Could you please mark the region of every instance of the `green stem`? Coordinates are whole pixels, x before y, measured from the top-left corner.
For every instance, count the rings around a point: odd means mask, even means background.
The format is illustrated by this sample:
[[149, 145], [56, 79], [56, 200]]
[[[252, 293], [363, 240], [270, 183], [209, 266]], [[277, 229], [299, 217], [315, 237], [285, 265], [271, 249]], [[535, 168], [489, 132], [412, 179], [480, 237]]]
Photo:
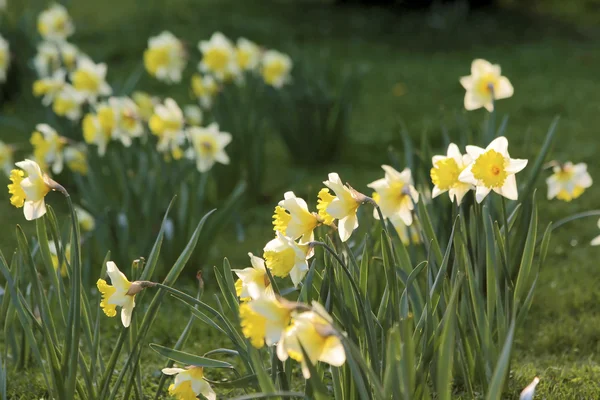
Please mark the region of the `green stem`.
[[600, 216], [600, 210], [591, 210], [589, 211], [581, 212], [562, 219], [556, 222], [551, 225], [551, 230], [554, 230], [572, 221], [574, 221], [578, 219], [590, 217], [596, 217]]

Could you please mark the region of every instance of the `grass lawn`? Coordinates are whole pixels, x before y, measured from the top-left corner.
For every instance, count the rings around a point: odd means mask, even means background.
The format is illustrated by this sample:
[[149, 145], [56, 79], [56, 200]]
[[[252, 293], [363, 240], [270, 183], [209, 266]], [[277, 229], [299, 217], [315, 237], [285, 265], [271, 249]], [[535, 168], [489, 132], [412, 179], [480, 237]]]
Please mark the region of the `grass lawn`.
[[[245, 264], [247, 251], [258, 253], [271, 236], [270, 218], [272, 207], [285, 190], [295, 190], [298, 194], [314, 196], [327, 172], [336, 171], [359, 189], [382, 174], [379, 165], [389, 161], [386, 152], [390, 147], [402, 150], [398, 127], [401, 121], [416, 139], [424, 131], [434, 143], [441, 143], [443, 124], [455, 132], [457, 115], [477, 127], [485, 117], [484, 111], [467, 113], [461, 108], [464, 94], [457, 78], [468, 74], [471, 59], [481, 57], [500, 64], [515, 87], [515, 96], [498, 104], [499, 113], [510, 115], [507, 133], [514, 158], [534, 157], [554, 116], [560, 115], [559, 132], [552, 155], [557, 160], [588, 163], [590, 175], [600, 181], [600, 165], [597, 160], [600, 119], [600, 31], [594, 28], [600, 17], [590, 1], [546, 2], [538, 13], [510, 6], [494, 12], [479, 11], [468, 14], [456, 6], [420, 13], [370, 8], [335, 8], [320, 2], [297, 1], [211, 0], [127, 1], [107, 0], [103, 2], [73, 1], [70, 10], [78, 29], [72, 41], [96, 60], [109, 64], [109, 83], [125, 79], [139, 64], [148, 37], [168, 28], [192, 47], [218, 29], [231, 38], [241, 36], [291, 54], [293, 58], [314, 59], [332, 64], [334, 68], [357, 67], [362, 71], [360, 98], [353, 111], [351, 133], [337, 162], [307, 168], [294, 166], [276, 137], [269, 138], [266, 194], [271, 196], [268, 203], [243, 212], [247, 241], [232, 246], [231, 228], [211, 251], [211, 262], [218, 263], [227, 255], [235, 265]], [[600, 250], [587, 245], [599, 233], [595, 219], [586, 219], [565, 226], [554, 235], [529, 317], [517, 337], [508, 398], [518, 398], [518, 392], [536, 375], [541, 378], [536, 398], [561, 399], [588, 399], [600, 397], [600, 299], [598, 265]], [[0, 115], [23, 121], [23, 129], [0, 124], [0, 139], [9, 142], [26, 142], [33, 127], [47, 115], [29, 93], [30, 79], [25, 77], [21, 95], [14, 102], [2, 104]], [[539, 204], [542, 225], [573, 213], [597, 207], [600, 190], [597, 184], [572, 204], [545, 200], [545, 187], [540, 187]], [[12, 231], [17, 223], [28, 226], [20, 212], [9, 206], [7, 193], [0, 190], [0, 224], [5, 228], [0, 247], [6, 255], [14, 246]], [[173, 344], [183, 326], [188, 316], [180, 309], [159, 320], [149, 340], [163, 344]], [[139, 88], [190, 103], [187, 83], [171, 88], [144, 76]], [[205, 352], [220, 345], [217, 334], [198, 324], [190, 341], [189, 351]], [[162, 360], [147, 352], [144, 370], [150, 395]], [[29, 393], [22, 398], [32, 398], [29, 377], [10, 375], [9, 393]], [[44, 394], [40, 378], [32, 386], [39, 389], [38, 397]]]

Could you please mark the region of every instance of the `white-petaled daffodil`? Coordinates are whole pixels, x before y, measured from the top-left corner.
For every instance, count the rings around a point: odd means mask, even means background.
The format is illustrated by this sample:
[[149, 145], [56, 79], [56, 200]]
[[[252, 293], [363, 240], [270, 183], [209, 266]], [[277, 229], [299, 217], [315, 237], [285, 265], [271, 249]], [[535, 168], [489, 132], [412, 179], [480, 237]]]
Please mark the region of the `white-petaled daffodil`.
[[65, 84], [58, 93], [54, 96], [52, 107], [55, 114], [65, 117], [73, 121], [76, 121], [80, 119], [82, 112], [82, 104], [85, 100], [85, 97], [70, 84]]
[[290, 81], [290, 74], [292, 67], [292, 59], [287, 55], [274, 50], [269, 50], [264, 53], [262, 60], [261, 73], [265, 83], [276, 88], [280, 88], [285, 84]]
[[70, 73], [70, 77], [73, 87], [87, 100], [94, 104], [99, 96], [109, 96], [113, 91], [106, 81], [107, 68], [105, 63], [94, 63], [90, 58], [83, 56], [78, 58], [76, 69]]
[[518, 200], [518, 192], [515, 175], [526, 167], [528, 161], [523, 159], [511, 159], [508, 152], [508, 140], [504, 137], [498, 137], [491, 142], [485, 149], [475, 146], [467, 146], [466, 151], [473, 161], [470, 165], [461, 172], [458, 179], [462, 182], [474, 185], [476, 188], [476, 200], [479, 204], [492, 190], [497, 193], [511, 200]]
[[148, 43], [148, 47], [144, 53], [144, 65], [149, 74], [161, 81], [168, 83], [177, 83], [181, 81], [182, 73], [187, 63], [186, 54], [182, 43], [171, 32], [165, 31], [157, 36], [149, 38]]
[[97, 283], [97, 287], [102, 295], [100, 306], [104, 312], [108, 317], [112, 317], [116, 316], [116, 307], [121, 306], [121, 320], [124, 327], [129, 327], [131, 320], [133, 310], [135, 306], [135, 295], [142, 289], [137, 284], [134, 288], [132, 284], [118, 268], [114, 262], [109, 261], [106, 263], [107, 273], [111, 281], [111, 286], [103, 279], [98, 279]]
[[128, 97], [112, 97], [107, 101], [112, 109], [114, 117], [114, 128], [112, 132], [112, 139], [121, 141], [121, 142], [125, 147], [129, 147], [132, 143], [132, 139], [142, 136], [144, 132], [137, 106], [133, 100]]
[[345, 350], [337, 332], [333, 327], [333, 319], [320, 304], [313, 301], [311, 311], [305, 311], [293, 316], [291, 324], [285, 331], [282, 338], [279, 342], [277, 348], [277, 353], [278, 357], [281, 361], [285, 361], [289, 357], [301, 363], [302, 372], [305, 379], [309, 379], [311, 375], [302, 348], [308, 357], [311, 364], [314, 365], [319, 361], [338, 367], [343, 365], [346, 360]]
[[66, 71], [62, 68], [55, 71], [51, 76], [37, 80], [33, 83], [33, 92], [34, 96], [38, 97], [43, 96], [42, 103], [44, 106], [48, 106], [53, 103], [55, 97], [62, 89], [65, 84]]
[[452, 142], [448, 147], [446, 156], [440, 155], [433, 156], [432, 161], [433, 166], [430, 171], [430, 176], [434, 185], [432, 196], [434, 198], [445, 192], [449, 192], [450, 201], [460, 204], [464, 196], [469, 190], [473, 189], [472, 185], [467, 183], [461, 182], [458, 178], [461, 172], [471, 163], [471, 159], [468, 154], [462, 155], [457, 145]]
[[555, 198], [568, 202], [579, 197], [587, 188], [591, 187], [593, 181], [587, 170], [587, 165], [584, 163], [573, 164], [572, 162], [567, 162], [562, 165], [555, 165], [553, 168], [553, 174], [546, 179], [548, 190], [547, 196], [549, 200]]
[[86, 143], [96, 145], [98, 148], [98, 153], [101, 157], [105, 155], [107, 146], [112, 137], [116, 122], [114, 110], [107, 102], [103, 102], [96, 105], [96, 114], [90, 113], [86, 114], [82, 122], [83, 136]]
[[38, 164], [34, 161], [26, 159], [15, 164], [21, 169], [13, 169], [10, 174], [11, 184], [7, 185], [11, 196], [10, 201], [13, 206], [24, 209], [24, 215], [27, 220], [33, 220], [42, 217], [46, 212], [45, 197], [54, 187], [55, 183], [43, 172]]
[[206, 127], [192, 127], [188, 128], [187, 132], [193, 147], [189, 149], [188, 156], [196, 161], [196, 165], [199, 172], [205, 172], [211, 169], [216, 162], [223, 164], [229, 164], [229, 158], [224, 148], [231, 142], [232, 138], [231, 134], [226, 132], [221, 132], [217, 123], [213, 123]]
[[276, 237], [265, 245], [263, 255], [267, 268], [269, 268], [274, 276], [283, 277], [290, 276], [295, 287], [298, 285], [308, 271], [309, 267], [307, 260], [312, 257], [314, 252], [312, 247], [307, 244], [300, 244], [295, 242], [292, 238], [285, 236], [280, 232], [276, 232]]
[[290, 324], [292, 312], [296, 306], [295, 303], [291, 303], [282, 298], [280, 299], [273, 295], [263, 295], [256, 299], [241, 304], [239, 308], [240, 316], [240, 323], [244, 336], [249, 339], [252, 345], [257, 348], [263, 347], [264, 345], [271, 346], [280, 341], [281, 337], [285, 330]]
[[55, 3], [38, 15], [37, 27], [40, 34], [45, 40], [58, 41], [63, 41], [74, 33], [75, 29], [74, 25], [65, 7], [59, 4]]
[[190, 366], [185, 369], [179, 368], [165, 368], [161, 371], [166, 375], [175, 375], [174, 383], [170, 385], [168, 389], [169, 395], [173, 396], [178, 400], [195, 400], [200, 394], [209, 400], [216, 400], [216, 394], [208, 382], [204, 380], [204, 376], [203, 367]]
[[494, 101], [511, 97], [514, 91], [513, 87], [508, 78], [501, 75], [501, 69], [499, 65], [494, 65], [483, 59], [477, 59], [472, 62], [471, 69], [471, 75], [460, 78], [460, 82], [466, 91], [464, 102], [465, 110], [474, 110], [483, 107], [492, 112], [494, 108]]
[[229, 39], [220, 32], [214, 32], [209, 41], [203, 41], [199, 42], [198, 47], [202, 54], [202, 58], [199, 65], [200, 71], [211, 74], [220, 80], [226, 80], [238, 74], [239, 70], [236, 60], [236, 55], [235, 48]]
[[278, 207], [282, 208], [289, 213], [289, 217], [281, 215], [277, 209], [274, 216], [274, 226], [279, 226], [281, 232], [295, 240], [300, 239], [300, 243], [307, 243], [314, 240], [314, 229], [321, 223], [321, 219], [317, 213], [309, 212], [307, 203], [301, 198], [297, 197], [291, 190], [284, 194], [284, 200], [279, 202]]
[[63, 149], [66, 143], [66, 138], [59, 135], [55, 129], [46, 124], [38, 124], [35, 131], [31, 134], [30, 142], [33, 147], [35, 160], [41, 166], [42, 170], [51, 167], [53, 174], [59, 174], [63, 171], [64, 160]]
[[158, 137], [157, 150], [162, 153], [169, 154], [176, 160], [181, 159], [184, 154], [182, 148], [185, 142], [185, 134], [183, 129], [184, 125], [184, 117], [181, 109], [173, 99], [167, 98], [163, 104], [157, 104], [154, 108], [154, 112], [149, 121], [149, 126], [152, 133]]
[[244, 269], [235, 269], [231, 270], [239, 277], [235, 284], [237, 296], [243, 299], [251, 298], [252, 299], [256, 299], [263, 295], [272, 296], [273, 292], [266, 269], [265, 262], [262, 258], [255, 256], [251, 253], [248, 253], [250, 260], [252, 266]]
[[10, 64], [10, 53], [9, 44], [0, 34], [0, 83], [5, 82], [7, 77], [7, 71]]
[[191, 79], [191, 88], [194, 95], [198, 100], [200, 104], [204, 109], [208, 109], [212, 106], [213, 100], [219, 91], [219, 86], [216, 80], [212, 76], [208, 75], [203, 76], [199, 74], [194, 74]]
[[245, 38], [238, 38], [236, 45], [236, 58], [237, 64], [239, 69], [245, 71], [252, 71], [256, 69], [259, 64], [261, 56], [261, 51], [259, 46], [255, 43]]
[[[379, 206], [384, 217], [391, 220], [397, 217], [401, 218], [405, 225], [411, 225], [413, 220], [412, 212], [414, 208], [414, 203], [419, 202], [419, 195], [413, 185], [412, 175], [410, 169], [406, 168], [400, 173], [392, 167], [387, 165], [382, 165], [382, 168], [385, 172], [385, 177], [377, 180], [367, 185], [370, 188], [374, 189], [377, 194], [376, 202]], [[374, 217], [379, 218], [378, 213], [374, 212]]]
[[323, 182], [326, 186], [334, 192], [336, 196], [325, 208], [325, 212], [335, 219], [338, 219], [338, 230], [340, 238], [343, 242], [347, 241], [353, 232], [359, 225], [356, 213], [363, 200], [359, 198], [359, 193], [343, 184], [337, 173], [329, 173], [328, 180]]

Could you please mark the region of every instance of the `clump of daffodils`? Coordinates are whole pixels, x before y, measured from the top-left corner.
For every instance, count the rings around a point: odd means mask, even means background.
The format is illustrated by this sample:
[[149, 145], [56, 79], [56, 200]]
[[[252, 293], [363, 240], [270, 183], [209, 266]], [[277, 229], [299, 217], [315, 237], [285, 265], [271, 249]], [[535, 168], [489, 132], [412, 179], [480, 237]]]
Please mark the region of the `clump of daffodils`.
[[175, 397], [178, 400], [189, 400], [196, 399], [200, 394], [209, 400], [216, 400], [216, 394], [208, 382], [204, 378], [204, 374], [203, 367], [189, 366], [186, 368], [165, 368], [161, 371], [166, 375], [174, 375], [175, 377], [174, 383], [169, 386], [168, 391], [170, 395]]
[[0, 34], [0, 83], [6, 82], [7, 73], [10, 63], [10, 55], [9, 44]]
[[151, 37], [148, 41], [148, 47], [144, 53], [144, 65], [149, 74], [159, 80], [169, 83], [177, 83], [181, 81], [182, 73], [187, 63], [186, 54], [182, 42], [178, 39], [170, 32], [165, 31], [157, 36]]
[[470, 110], [474, 110], [483, 107], [492, 112], [494, 109], [494, 101], [511, 97], [514, 92], [513, 86], [507, 78], [501, 75], [501, 69], [499, 65], [494, 65], [483, 59], [477, 59], [472, 62], [471, 69], [471, 75], [460, 78], [460, 82], [466, 91], [464, 102], [465, 109]]
[[567, 163], [554, 165], [553, 170], [553, 174], [546, 179], [548, 188], [547, 197], [550, 200], [554, 198], [568, 202], [581, 196], [585, 190], [591, 186], [593, 181], [587, 170], [587, 165], [584, 163], [573, 164], [572, 162], [565, 162]]

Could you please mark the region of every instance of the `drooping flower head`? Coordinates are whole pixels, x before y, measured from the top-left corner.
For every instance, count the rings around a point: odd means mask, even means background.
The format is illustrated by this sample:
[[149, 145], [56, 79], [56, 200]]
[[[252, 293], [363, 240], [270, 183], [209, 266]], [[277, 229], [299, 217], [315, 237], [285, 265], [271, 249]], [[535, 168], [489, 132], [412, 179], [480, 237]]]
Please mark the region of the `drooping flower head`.
[[162, 153], [169, 154], [176, 160], [180, 159], [184, 156], [182, 147], [185, 142], [185, 134], [183, 129], [184, 125], [184, 119], [182, 111], [173, 99], [167, 98], [163, 104], [157, 104], [154, 109], [154, 113], [150, 119], [149, 126], [153, 134], [157, 136], [159, 140], [157, 146], [157, 150]]
[[38, 124], [35, 131], [31, 134], [30, 143], [32, 144], [36, 161], [42, 168], [46, 169], [50, 166], [54, 174], [58, 174], [62, 172], [63, 166], [63, 148], [66, 143], [66, 139], [58, 134], [55, 129], [46, 124]]
[[515, 175], [526, 167], [528, 161], [523, 159], [511, 159], [508, 152], [508, 140], [504, 137], [498, 137], [491, 142], [486, 149], [475, 146], [467, 146], [466, 151], [473, 161], [470, 165], [461, 172], [459, 176], [459, 180], [464, 183], [471, 184], [476, 186], [476, 200], [479, 204], [492, 190], [497, 193], [511, 200], [518, 200], [518, 193]]
[[482, 59], [477, 59], [472, 62], [471, 69], [471, 75], [460, 78], [461, 85], [465, 88], [466, 92], [464, 100], [464, 105], [467, 110], [473, 110], [484, 107], [489, 111], [493, 111], [495, 100], [503, 99], [511, 97], [514, 91], [513, 87], [508, 78], [501, 75], [501, 70], [499, 65], [493, 65], [487, 61]]
[[6, 82], [7, 72], [8, 68], [10, 64], [10, 57], [9, 44], [0, 34], [0, 83]]
[[219, 86], [216, 80], [212, 76], [208, 75], [201, 76], [200, 74], [194, 74], [191, 79], [191, 88], [194, 95], [198, 100], [200, 104], [203, 108], [208, 109], [212, 106], [213, 100], [219, 91]]
[[437, 155], [432, 157], [432, 162], [433, 166], [430, 171], [430, 175], [434, 186], [432, 196], [434, 198], [445, 192], [449, 192], [450, 201], [460, 204], [465, 194], [474, 187], [470, 184], [461, 182], [458, 178], [461, 172], [470, 164], [471, 160], [468, 154], [462, 155], [457, 145], [451, 143], [448, 148], [446, 156]]
[[240, 305], [240, 320], [242, 331], [245, 337], [249, 339], [252, 345], [257, 348], [263, 347], [264, 345], [271, 346], [280, 341], [282, 335], [290, 323], [295, 304], [271, 295], [266, 295]]
[[237, 64], [240, 69], [244, 71], [251, 71], [256, 69], [260, 61], [261, 51], [259, 46], [255, 43], [245, 38], [240, 38], [237, 40], [236, 53], [236, 58]]
[[236, 295], [242, 299], [248, 299], [246, 298], [256, 299], [264, 295], [271, 296], [273, 295], [273, 289], [266, 271], [265, 262], [262, 258], [255, 256], [251, 253], [248, 253], [252, 267], [242, 269], [234, 269], [233, 271], [239, 278], [236, 282]]
[[167, 83], [176, 83], [181, 81], [182, 73], [187, 63], [186, 54], [182, 43], [171, 32], [165, 31], [157, 36], [151, 37], [148, 41], [148, 47], [144, 53], [144, 65], [149, 74], [158, 79]]
[[292, 67], [292, 59], [287, 55], [274, 50], [268, 50], [263, 55], [261, 71], [263, 79], [265, 83], [276, 88], [280, 88], [290, 80], [290, 74]]
[[315, 364], [319, 361], [324, 362], [333, 366], [342, 366], [346, 360], [346, 356], [344, 348], [337, 333], [332, 325], [333, 319], [320, 304], [313, 302], [311, 311], [306, 311], [294, 316], [290, 326], [286, 329], [282, 339], [279, 342], [277, 348], [277, 355], [280, 360], [284, 361], [289, 357], [301, 363], [303, 375], [307, 380], [311, 375], [302, 350], [303, 348], [307, 355], [311, 364]]
[[362, 202], [358, 197], [358, 193], [352, 189], [343, 184], [337, 173], [330, 173], [328, 176], [329, 180], [322, 182], [335, 193], [336, 197], [330, 201], [324, 211], [329, 215], [338, 220], [338, 231], [342, 242], [347, 241], [352, 233], [359, 226], [357, 215], [356, 215], [358, 208]]
[[103, 279], [98, 279], [97, 283], [97, 287], [102, 295], [100, 306], [104, 312], [108, 317], [112, 317], [116, 316], [116, 307], [121, 306], [121, 320], [124, 327], [129, 327], [131, 320], [133, 310], [135, 306], [135, 293], [130, 292], [132, 284], [118, 268], [114, 262], [108, 260], [107, 265], [107, 273], [111, 281], [111, 286]]
[[55, 3], [38, 15], [37, 27], [40, 34], [45, 40], [62, 41], [73, 34], [75, 30], [74, 25], [65, 7]]
[[225, 79], [238, 74], [239, 70], [236, 61], [236, 55], [235, 48], [231, 42], [226, 36], [219, 32], [214, 32], [209, 41], [200, 41], [198, 47], [202, 54], [202, 58], [199, 65], [200, 71], [210, 73], [220, 80], [227, 80]]
[[178, 400], [195, 400], [200, 394], [209, 400], [216, 400], [216, 394], [208, 382], [204, 380], [203, 367], [190, 366], [185, 369], [179, 368], [166, 368], [162, 369], [162, 372], [167, 375], [175, 375], [175, 382], [169, 386], [168, 390], [170, 395], [175, 397]]
[[12, 205], [18, 208], [24, 207], [24, 215], [27, 220], [33, 220], [42, 217], [46, 212], [46, 208], [44, 198], [53, 188], [53, 184], [51, 180], [47, 175], [43, 173], [39, 165], [34, 161], [26, 159], [15, 164], [21, 169], [13, 169], [10, 174], [11, 184], [7, 185], [11, 196], [10, 201]]
[[301, 244], [297, 243], [291, 238], [283, 235], [279, 232], [275, 232], [277, 236], [264, 247], [264, 253], [263, 257], [267, 266], [271, 271], [274, 276], [283, 277], [290, 276], [295, 287], [297, 286], [308, 271], [309, 267], [307, 260], [311, 258], [314, 252], [312, 247], [307, 244]]
[[231, 142], [232, 138], [231, 134], [226, 132], [221, 132], [217, 123], [211, 123], [207, 128], [199, 127], [191, 127], [187, 130], [192, 146], [189, 156], [196, 160], [196, 165], [199, 172], [205, 172], [211, 169], [216, 162], [223, 164], [229, 164], [229, 158], [224, 148]]
[[65, 117], [73, 121], [76, 121], [80, 119], [82, 112], [81, 108], [82, 104], [85, 100], [85, 97], [70, 84], [65, 84], [58, 93], [54, 96], [52, 109], [56, 115]]
[[54, 100], [56, 96], [62, 89], [65, 84], [66, 71], [63, 69], [58, 69], [49, 77], [40, 79], [34, 82], [33, 87], [33, 92], [34, 96], [38, 97], [43, 96], [42, 100], [42, 104], [46, 106], [50, 105]]
[[76, 69], [69, 75], [73, 86], [85, 99], [92, 103], [97, 101], [98, 96], [109, 96], [113, 91], [106, 81], [107, 68], [105, 63], [95, 63], [88, 57], [83, 56], [78, 58]]
[[588, 188], [592, 186], [592, 179], [590, 175], [587, 171], [587, 165], [584, 163], [573, 164], [572, 162], [567, 162], [562, 165], [557, 165], [553, 167], [553, 174], [545, 180], [548, 186], [548, 192], [547, 196], [549, 200], [555, 198], [568, 202], [579, 197]]
[[[410, 169], [406, 168], [400, 173], [392, 167], [387, 165], [381, 165], [385, 173], [385, 177], [366, 185], [375, 190], [378, 196], [377, 202], [384, 217], [391, 220], [397, 218], [401, 218], [405, 225], [411, 225], [413, 220], [412, 212], [414, 208], [414, 203], [419, 202], [419, 195], [413, 185], [412, 175]], [[379, 218], [378, 214], [374, 213], [375, 218]]]

